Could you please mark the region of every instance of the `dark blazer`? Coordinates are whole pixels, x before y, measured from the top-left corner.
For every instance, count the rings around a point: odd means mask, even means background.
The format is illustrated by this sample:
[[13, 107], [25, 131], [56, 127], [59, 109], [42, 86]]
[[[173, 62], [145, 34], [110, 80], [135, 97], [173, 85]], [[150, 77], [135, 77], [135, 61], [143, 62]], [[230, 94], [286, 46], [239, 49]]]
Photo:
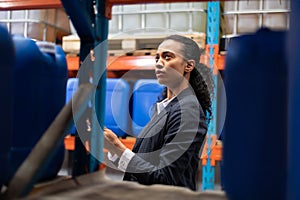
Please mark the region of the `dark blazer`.
[[188, 88], [183, 91], [175, 98], [158, 114], [155, 107], [155, 111], [149, 123], [144, 128], [139, 135], [134, 146], [133, 150], [136, 154], [129, 163], [124, 176], [124, 180], [135, 181], [145, 185], [156, 184], [161, 184], [181, 186], [190, 188], [192, 190], [196, 190], [196, 173], [198, 172], [199, 152], [207, 131], [207, 126], [203, 111], [198, 101], [191, 88]]

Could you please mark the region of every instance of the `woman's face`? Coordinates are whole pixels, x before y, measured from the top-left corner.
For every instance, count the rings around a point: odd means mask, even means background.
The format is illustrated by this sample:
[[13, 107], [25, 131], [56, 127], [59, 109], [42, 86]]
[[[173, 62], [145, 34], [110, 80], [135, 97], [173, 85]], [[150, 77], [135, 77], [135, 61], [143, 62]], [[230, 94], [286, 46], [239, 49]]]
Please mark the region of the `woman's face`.
[[172, 40], [166, 40], [160, 44], [156, 53], [156, 59], [155, 72], [159, 83], [165, 85], [169, 88], [175, 88], [183, 81], [184, 77], [183, 78], [184, 73], [185, 65], [187, 65], [187, 61], [184, 58], [181, 52], [182, 44], [176, 41]]

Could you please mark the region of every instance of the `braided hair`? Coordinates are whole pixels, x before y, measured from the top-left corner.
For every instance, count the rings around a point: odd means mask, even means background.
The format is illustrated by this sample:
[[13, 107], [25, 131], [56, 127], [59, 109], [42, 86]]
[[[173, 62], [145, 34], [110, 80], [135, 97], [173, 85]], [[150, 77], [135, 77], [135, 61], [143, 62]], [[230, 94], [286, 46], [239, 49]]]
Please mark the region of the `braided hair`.
[[[214, 83], [212, 77], [212, 71], [204, 64], [200, 62], [200, 57], [204, 50], [199, 48], [198, 44], [193, 40], [187, 37], [179, 35], [172, 35], [165, 38], [164, 41], [169, 40], [173, 40], [182, 44], [181, 52], [186, 60], [194, 60], [196, 65], [194, 69], [191, 71], [189, 83], [193, 89], [196, 96], [205, 114], [206, 119], [208, 124], [212, 116], [212, 110], [211, 106], [212, 106], [213, 91]], [[166, 87], [161, 95], [161, 99], [167, 98], [167, 89]]]

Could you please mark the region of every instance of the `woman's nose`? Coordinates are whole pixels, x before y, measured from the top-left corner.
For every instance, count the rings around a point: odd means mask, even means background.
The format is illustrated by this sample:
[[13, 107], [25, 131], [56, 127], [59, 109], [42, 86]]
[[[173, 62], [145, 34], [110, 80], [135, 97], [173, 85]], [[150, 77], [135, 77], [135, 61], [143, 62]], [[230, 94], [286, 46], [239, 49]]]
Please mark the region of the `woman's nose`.
[[161, 59], [158, 59], [155, 65], [156, 68], [160, 69], [164, 67], [163, 62], [162, 64]]
[[158, 61], [155, 65], [155, 68], [160, 69], [162, 69], [164, 66], [160, 63]]

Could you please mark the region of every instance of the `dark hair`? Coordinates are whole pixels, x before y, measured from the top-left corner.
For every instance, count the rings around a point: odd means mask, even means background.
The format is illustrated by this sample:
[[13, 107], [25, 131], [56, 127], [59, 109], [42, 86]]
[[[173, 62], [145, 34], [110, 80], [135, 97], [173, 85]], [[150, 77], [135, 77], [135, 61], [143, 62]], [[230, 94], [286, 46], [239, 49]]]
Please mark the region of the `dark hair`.
[[[187, 37], [179, 35], [172, 35], [165, 38], [164, 41], [169, 40], [173, 40], [182, 44], [182, 54], [186, 60], [194, 60], [196, 64], [194, 69], [191, 71], [190, 78], [189, 82], [194, 91], [197, 98], [206, 116], [205, 115], [208, 124], [212, 116], [212, 110], [211, 106], [212, 106], [213, 91], [214, 83], [212, 77], [212, 71], [204, 64], [200, 62], [200, 57], [204, 50], [199, 48], [198, 44], [193, 40]], [[167, 94], [165, 89], [162, 94], [162, 98], [166, 98]]]

